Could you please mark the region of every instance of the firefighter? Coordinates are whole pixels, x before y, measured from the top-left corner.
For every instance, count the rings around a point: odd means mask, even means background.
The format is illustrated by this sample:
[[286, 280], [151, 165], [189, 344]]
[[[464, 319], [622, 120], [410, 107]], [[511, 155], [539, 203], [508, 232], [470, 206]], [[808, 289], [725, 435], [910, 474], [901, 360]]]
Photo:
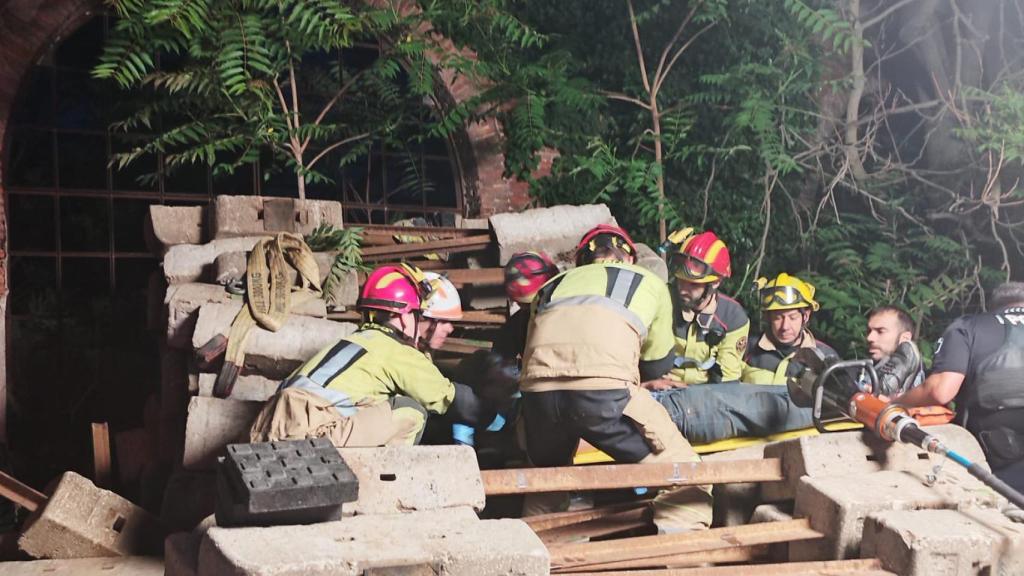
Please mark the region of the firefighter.
[[523, 352], [530, 315], [530, 304], [538, 291], [545, 283], [559, 273], [558, 267], [545, 253], [529, 251], [513, 254], [504, 268], [504, 286], [507, 296], [520, 307], [505, 324], [495, 341], [493, 350], [509, 358], [519, 359]]
[[[526, 446], [530, 462], [539, 467], [570, 465], [581, 437], [619, 462], [640, 463], [700, 461], [663, 409], [639, 383], [665, 375], [673, 364], [672, 303], [667, 287], [656, 275], [634, 264], [637, 249], [627, 233], [617, 226], [601, 225], [585, 234], [576, 248], [577, 267], [554, 277], [541, 288], [532, 305], [532, 317], [523, 359], [521, 384]], [[673, 489], [660, 495], [654, 500], [654, 520], [660, 531], [669, 532], [706, 528], [711, 522], [710, 487]], [[568, 503], [562, 494], [530, 498], [524, 506], [525, 515], [551, 512]]]
[[820, 304], [814, 300], [815, 287], [809, 283], [783, 272], [771, 280], [764, 278], [758, 279], [759, 299], [764, 318], [767, 324], [767, 330], [755, 340], [751, 341], [746, 352], [746, 366], [741, 380], [746, 383], [784, 385], [788, 377], [799, 374], [800, 367], [792, 362], [792, 358], [799, 348], [817, 348], [829, 357], [839, 355], [829, 345], [815, 338], [808, 328], [812, 313], [820, 309]]
[[749, 318], [740, 303], [718, 292], [722, 279], [731, 277], [731, 260], [727, 246], [711, 230], [693, 235], [684, 235], [669, 262], [669, 271], [674, 280], [673, 289], [675, 349], [677, 357], [669, 378], [648, 382], [647, 387], [654, 390], [663, 390], [684, 385], [736, 381], [740, 379], [743, 366], [742, 358], [746, 350], [749, 327]]
[[448, 280], [435, 275], [428, 276], [412, 265], [380, 266], [370, 274], [361, 291], [357, 306], [363, 313], [363, 322], [354, 334], [318, 352], [283, 382], [279, 391], [264, 408], [250, 432], [253, 441], [328, 436], [338, 446], [369, 446], [419, 443], [428, 413], [452, 415], [473, 425], [485, 409], [470, 387], [448, 381], [431, 361], [427, 351], [441, 346], [452, 330], [451, 322], [463, 316], [457, 290]]

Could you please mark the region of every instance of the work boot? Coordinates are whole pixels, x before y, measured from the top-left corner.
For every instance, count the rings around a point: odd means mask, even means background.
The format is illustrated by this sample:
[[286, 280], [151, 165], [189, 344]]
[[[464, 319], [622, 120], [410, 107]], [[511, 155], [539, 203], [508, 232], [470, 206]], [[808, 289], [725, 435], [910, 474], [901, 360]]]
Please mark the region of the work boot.
[[891, 397], [901, 394], [912, 388], [921, 370], [922, 362], [920, 353], [916, 345], [911, 341], [900, 343], [895, 352], [879, 364], [876, 369], [879, 379], [879, 394]]

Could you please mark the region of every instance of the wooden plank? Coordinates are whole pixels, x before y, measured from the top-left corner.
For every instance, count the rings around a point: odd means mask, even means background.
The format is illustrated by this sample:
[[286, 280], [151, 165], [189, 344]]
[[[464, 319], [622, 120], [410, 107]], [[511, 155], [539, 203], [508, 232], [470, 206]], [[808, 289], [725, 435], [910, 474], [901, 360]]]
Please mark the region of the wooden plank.
[[742, 566], [728, 566], [654, 570], [638, 570], [587, 572], [577, 572], [575, 576], [733, 576], [737, 575], [750, 576], [846, 576], [865, 575], [878, 576], [894, 574], [883, 569], [878, 559], [850, 559], [840, 560], [783, 563]]
[[460, 338], [448, 337], [441, 349], [442, 351], [463, 354], [472, 354], [480, 350], [489, 350], [494, 345], [490, 342]]
[[652, 500], [635, 501], [593, 508], [564, 512], [558, 512], [526, 517], [521, 519], [536, 532], [548, 530], [580, 523], [609, 516], [624, 511], [649, 507]]
[[489, 286], [502, 285], [504, 282], [504, 268], [482, 268], [480, 269], [454, 269], [440, 270], [439, 272], [445, 275], [454, 284], [458, 287], [466, 285], [482, 285]]
[[569, 525], [538, 532], [538, 536], [545, 545], [550, 545], [555, 543], [577, 541], [584, 537], [592, 539], [646, 527], [651, 525], [651, 510], [646, 508], [634, 508], [576, 524]]
[[[491, 324], [500, 325], [506, 323], [507, 319], [505, 314], [496, 313], [484, 311], [464, 311], [463, 319], [458, 322], [460, 324]], [[329, 312], [325, 318], [335, 321], [356, 322], [360, 322], [362, 317], [358, 310], [348, 310], [344, 311]]]
[[13, 477], [1, 471], [0, 472], [0, 496], [24, 508], [30, 512], [33, 512], [45, 504], [48, 499], [46, 495], [17, 480]]
[[[649, 560], [640, 560], [590, 565], [581, 567], [556, 569], [552, 573], [559, 574], [572, 574], [576, 576], [600, 574], [605, 575], [623, 573], [627, 574], [638, 569], [648, 568], [655, 564], [659, 566], [671, 566], [677, 569], [681, 568], [711, 564], [750, 562], [762, 561], [770, 557], [771, 549], [769, 545], [756, 545], [752, 546], [736, 546], [701, 552], [677, 554], [658, 557], [655, 561]], [[665, 574], [664, 569], [649, 571], [656, 574]], [[616, 570], [616, 572], [608, 572], [604, 570]], [[593, 572], [600, 569], [603, 572]]]
[[824, 535], [810, 528], [809, 520], [805, 518], [786, 521], [755, 524], [682, 533], [639, 537], [578, 544], [554, 544], [549, 547], [552, 567], [564, 568], [590, 566], [632, 560], [652, 559], [650, 566], [662, 565], [656, 559], [670, 555], [708, 551], [736, 546], [747, 546], [816, 539]]
[[484, 234], [459, 238], [455, 238], [417, 243], [399, 244], [391, 246], [371, 246], [361, 250], [364, 261], [387, 260], [439, 252], [451, 253], [476, 251], [489, 247], [492, 243], [491, 236]]
[[430, 226], [420, 227], [412, 227], [369, 224], [362, 224], [353, 226], [363, 229], [364, 234], [387, 235], [393, 235], [397, 234], [406, 235], [421, 235], [455, 237], [463, 237], [487, 231], [478, 229], [447, 227], [434, 227]]
[[482, 472], [485, 494], [490, 495], [610, 489], [640, 487], [685, 486], [746, 482], [783, 481], [781, 459], [775, 459], [644, 464], [630, 464], [489, 470]]
[[111, 466], [112, 462], [111, 457], [111, 451], [109, 433], [109, 428], [106, 422], [91, 424], [94, 462], [94, 483], [98, 486], [104, 488], [109, 488], [112, 475]]

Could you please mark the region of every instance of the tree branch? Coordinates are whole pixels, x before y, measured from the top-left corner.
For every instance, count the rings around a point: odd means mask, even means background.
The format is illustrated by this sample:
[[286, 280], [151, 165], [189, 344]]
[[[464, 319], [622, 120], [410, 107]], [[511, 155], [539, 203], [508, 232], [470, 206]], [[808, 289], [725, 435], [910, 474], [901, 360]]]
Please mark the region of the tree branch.
[[717, 24], [716, 22], [711, 22], [699, 30], [689, 39], [678, 50], [673, 56], [671, 60], [666, 67], [662, 75], [656, 78], [654, 89], [655, 96], [657, 94], [661, 86], [675, 63], [682, 54], [697, 38]]
[[862, 24], [863, 29], [866, 30], [879, 23], [896, 11], [908, 4], [918, 0], [901, 0], [901, 1], [894, 3], [882, 12], [868, 20]]
[[669, 73], [664, 69], [666, 60], [672, 48], [679, 39], [688, 23], [692, 20], [700, 6], [704, 3], [702, 0], [693, 5], [688, 13], [681, 22], [670, 41], [665, 46], [659, 59], [659, 62], [654, 76], [655, 92], [657, 91], [657, 86], [661, 84], [659, 80]]
[[607, 91], [601, 91], [601, 94], [607, 98], [613, 100], [628, 102], [636, 105], [647, 110], [651, 110], [649, 104], [638, 99], [622, 93]]
[[651, 88], [647, 73], [645, 61], [636, 18], [632, 0], [626, 0], [629, 14], [630, 22], [639, 64], [643, 85], [646, 91], [650, 94]]
[[346, 144], [368, 137], [370, 133], [366, 132], [342, 140], [334, 143], [327, 147], [319, 153], [307, 163], [306, 168], [311, 169], [315, 163], [328, 153], [337, 148]]

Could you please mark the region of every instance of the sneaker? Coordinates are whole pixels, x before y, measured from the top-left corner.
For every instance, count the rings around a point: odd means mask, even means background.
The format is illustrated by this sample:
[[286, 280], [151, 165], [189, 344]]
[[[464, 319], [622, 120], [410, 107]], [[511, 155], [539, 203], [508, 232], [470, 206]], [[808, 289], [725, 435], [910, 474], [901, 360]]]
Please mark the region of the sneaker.
[[876, 369], [879, 379], [879, 394], [891, 397], [901, 394], [912, 388], [922, 366], [922, 361], [920, 353], [916, 345], [911, 340], [900, 344], [894, 353], [879, 364]]

